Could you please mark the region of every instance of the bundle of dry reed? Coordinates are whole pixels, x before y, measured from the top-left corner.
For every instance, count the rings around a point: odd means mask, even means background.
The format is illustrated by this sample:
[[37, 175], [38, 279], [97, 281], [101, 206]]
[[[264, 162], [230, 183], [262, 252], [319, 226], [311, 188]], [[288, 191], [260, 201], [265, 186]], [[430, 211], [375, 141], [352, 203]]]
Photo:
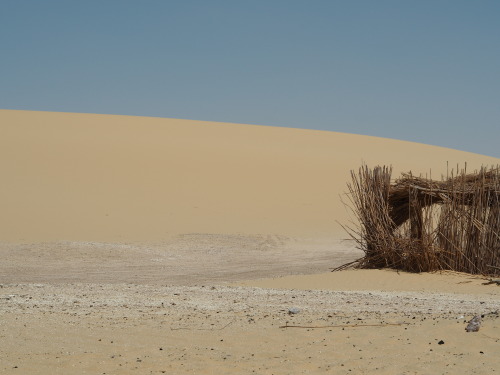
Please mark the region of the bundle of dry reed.
[[379, 268], [386, 267], [415, 272], [446, 270], [488, 275], [500, 274], [500, 168], [482, 168], [471, 175], [462, 170], [457, 176], [436, 181], [426, 178], [405, 174], [391, 184], [392, 168], [384, 166], [371, 169], [364, 165], [357, 173], [351, 171], [352, 181], [348, 186], [349, 204], [358, 221], [357, 226], [343, 226], [366, 254], [363, 258], [353, 264], [360, 268]]

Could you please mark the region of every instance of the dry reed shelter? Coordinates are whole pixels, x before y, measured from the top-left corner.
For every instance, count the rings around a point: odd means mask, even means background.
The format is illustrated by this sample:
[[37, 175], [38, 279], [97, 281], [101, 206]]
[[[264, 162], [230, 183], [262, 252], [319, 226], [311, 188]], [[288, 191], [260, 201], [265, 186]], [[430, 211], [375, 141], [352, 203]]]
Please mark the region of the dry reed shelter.
[[413, 272], [448, 270], [487, 275], [500, 275], [500, 167], [483, 168], [468, 175], [465, 170], [437, 181], [407, 173], [392, 182], [392, 168], [384, 166], [371, 169], [364, 165], [358, 172], [351, 171], [352, 182], [348, 184], [349, 205], [358, 221], [354, 226], [344, 226], [365, 253], [364, 257], [346, 266], [355, 266], [361, 268], [391, 268]]

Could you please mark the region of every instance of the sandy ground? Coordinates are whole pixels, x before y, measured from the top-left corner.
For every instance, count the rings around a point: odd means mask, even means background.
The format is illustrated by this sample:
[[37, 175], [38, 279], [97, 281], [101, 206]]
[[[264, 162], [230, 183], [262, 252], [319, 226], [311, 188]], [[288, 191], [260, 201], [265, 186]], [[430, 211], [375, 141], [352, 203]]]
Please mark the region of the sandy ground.
[[[329, 132], [153, 118], [0, 110], [0, 374], [361, 374], [491, 374], [500, 370], [500, 287], [464, 274], [435, 274], [413, 275], [382, 270], [329, 272], [333, 268], [360, 256], [339, 225], [350, 219], [341, 199], [350, 171], [362, 165], [392, 164], [396, 173], [412, 170], [414, 174], [446, 174], [446, 166], [467, 163], [469, 169], [499, 163], [499, 159], [414, 143]], [[465, 333], [466, 322], [477, 314], [485, 315], [479, 333]]]
[[220, 283], [284, 275], [322, 273], [360, 257], [364, 254], [355, 248], [351, 241], [332, 238], [295, 238], [273, 235], [184, 234], [156, 243], [120, 243], [74, 242], [36, 243], [24, 244], [0, 243], [0, 281], [6, 283], [124, 283], [178, 285], [192, 285]]
[[[0, 305], [1, 372], [7, 374], [67, 374], [191, 373], [200, 374], [260, 373], [267, 374], [318, 373], [450, 374], [485, 374], [499, 371], [500, 326], [498, 293], [497, 286], [485, 286], [481, 295], [413, 292], [379, 292], [307, 291], [218, 286], [178, 287], [125, 284], [67, 284], [63, 285], [27, 284], [21, 285], [2, 285]], [[478, 333], [465, 333], [466, 321], [477, 313], [487, 314]], [[300, 310], [295, 316], [287, 313], [292, 307]]]
[[[254, 237], [231, 239], [245, 245], [248, 257], [241, 264], [239, 254], [233, 256], [234, 247], [204, 237], [178, 237], [159, 266], [151, 261], [163, 253], [156, 247], [87, 243], [3, 246], [0, 288], [0, 374], [163, 374], [280, 374], [363, 373], [372, 372], [384, 374], [490, 374], [500, 369], [500, 286], [483, 284], [485, 278], [453, 273], [415, 275], [383, 270], [324, 272], [332, 263], [325, 250], [323, 262], [314, 263], [313, 248], [301, 252], [293, 249], [299, 241], [262, 237], [256, 243]], [[478, 333], [465, 333], [466, 322], [477, 314], [484, 314], [482, 327]], [[334, 243], [330, 248], [330, 255], [351, 259], [359, 254]], [[287, 275], [287, 271], [296, 273], [323, 272], [310, 275]], [[257, 274], [268, 278], [244, 280]], [[174, 273], [176, 262], [183, 267]], [[31, 261], [38, 250], [42, 256]]]

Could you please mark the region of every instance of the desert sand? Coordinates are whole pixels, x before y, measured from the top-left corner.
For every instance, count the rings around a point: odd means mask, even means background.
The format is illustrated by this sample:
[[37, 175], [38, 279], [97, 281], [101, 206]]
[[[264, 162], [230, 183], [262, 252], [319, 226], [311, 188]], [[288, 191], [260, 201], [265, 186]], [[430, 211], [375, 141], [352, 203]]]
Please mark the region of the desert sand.
[[[500, 287], [480, 277], [454, 273], [410, 274], [385, 270], [355, 270], [330, 273], [330, 269], [362, 256], [340, 226], [351, 218], [341, 201], [351, 169], [381, 164], [392, 165], [396, 174], [403, 171], [439, 177], [458, 164], [472, 170], [482, 165], [500, 164], [500, 159], [416, 143], [340, 133], [248, 125], [140, 117], [0, 110], [0, 257], [0, 373], [11, 374], [185, 374], [299, 374], [303, 373], [460, 374], [499, 372], [500, 364]], [[465, 333], [466, 322], [477, 314], [485, 315], [480, 331]]]
[[467, 163], [470, 170], [484, 164], [499, 164], [499, 159], [415, 143], [331, 132], [156, 118], [1, 110], [0, 115], [1, 132], [0, 143], [1, 198], [0, 233], [1, 240], [14, 242], [87, 241], [110, 242], [157, 241], [184, 233], [264, 234], [319, 238], [345, 235], [336, 221], [344, 221], [348, 215], [338, 196], [344, 192], [351, 168], [357, 170], [363, 162], [371, 166], [379, 164], [393, 165], [395, 172], [405, 171], [438, 177], [446, 172], [447, 162], [451, 167]]

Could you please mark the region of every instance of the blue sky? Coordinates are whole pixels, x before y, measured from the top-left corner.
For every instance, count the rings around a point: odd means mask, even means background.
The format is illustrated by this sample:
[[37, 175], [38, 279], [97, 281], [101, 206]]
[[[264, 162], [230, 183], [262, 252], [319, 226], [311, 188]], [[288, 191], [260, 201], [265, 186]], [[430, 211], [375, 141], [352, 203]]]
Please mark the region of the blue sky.
[[240, 0], [140, 0], [58, 1], [0, 0], [0, 108], [152, 116], [318, 129], [387, 137], [443, 146], [500, 157], [500, 1], [422, 0], [406, 1]]

